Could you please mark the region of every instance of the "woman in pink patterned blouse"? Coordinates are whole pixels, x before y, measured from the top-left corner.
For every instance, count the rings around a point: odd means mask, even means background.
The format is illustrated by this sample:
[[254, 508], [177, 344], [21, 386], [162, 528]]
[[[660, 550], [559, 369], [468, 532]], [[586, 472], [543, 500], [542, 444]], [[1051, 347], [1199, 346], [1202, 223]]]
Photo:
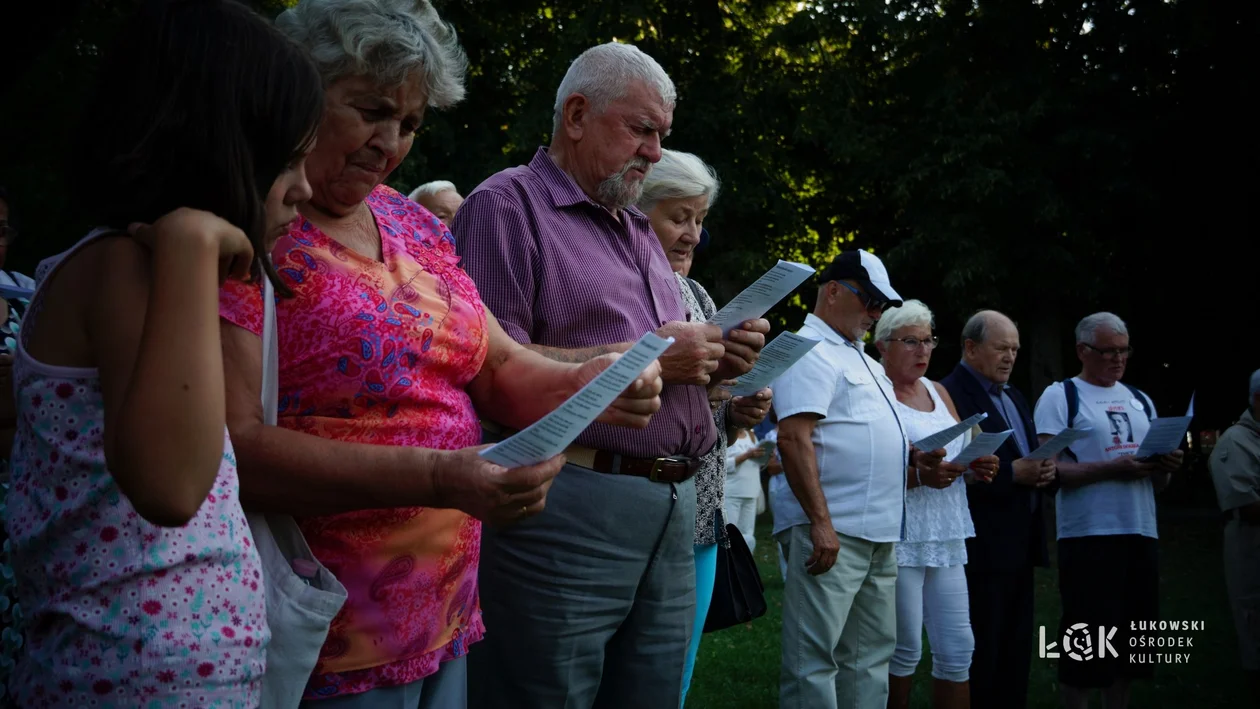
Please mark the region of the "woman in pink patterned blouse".
[[[314, 195], [271, 253], [274, 265], [292, 296], [276, 302], [280, 359], [278, 427], [264, 427], [260, 401], [262, 298], [259, 287], [230, 283], [221, 296], [229, 426], [238, 452], [245, 506], [296, 515], [312, 550], [346, 587], [350, 596], [333, 625], [303, 699], [320, 707], [464, 706], [464, 654], [484, 633], [476, 588], [481, 522], [508, 524], [542, 511], [549, 481], [561, 467], [562, 459], [508, 471], [479, 458], [479, 411], [507, 427], [522, 428], [551, 410], [612, 361], [606, 357], [578, 366], [551, 361], [516, 344], [486, 311], [470, 278], [459, 267], [450, 232], [434, 215], [381, 183], [407, 154], [426, 107], [445, 108], [462, 98], [466, 60], [451, 31], [427, 3], [413, 0], [304, 0], [278, 18], [277, 27], [312, 50], [327, 87], [325, 119], [308, 166]], [[654, 365], [600, 419], [641, 428], [659, 405], [660, 382]]]

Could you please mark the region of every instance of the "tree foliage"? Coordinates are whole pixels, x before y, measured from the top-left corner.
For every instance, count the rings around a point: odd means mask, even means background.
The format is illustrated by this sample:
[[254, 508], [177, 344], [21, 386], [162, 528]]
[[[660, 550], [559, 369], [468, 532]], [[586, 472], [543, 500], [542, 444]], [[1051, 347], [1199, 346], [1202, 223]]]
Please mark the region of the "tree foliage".
[[[716, 167], [725, 189], [708, 222], [715, 244], [698, 258], [695, 275], [723, 301], [779, 257], [822, 265], [842, 248], [868, 247], [887, 259], [897, 289], [934, 307], [946, 346], [937, 354], [934, 372], [952, 364], [960, 320], [981, 306], [1000, 308], [1019, 320], [1033, 355], [1021, 360], [1020, 381], [1038, 386], [1071, 372], [1070, 325], [1088, 311], [1111, 309], [1129, 320], [1139, 352], [1132, 377], [1160, 400], [1182, 401], [1197, 387], [1201, 409], [1235, 413], [1246, 371], [1258, 364], [1241, 348], [1194, 348], [1183, 342], [1197, 330], [1231, 332], [1220, 312], [1231, 303], [1252, 303], [1249, 270], [1256, 248], [1242, 209], [1254, 192], [1251, 179], [1235, 177], [1230, 164], [1253, 156], [1256, 142], [1246, 110], [1253, 92], [1247, 48], [1252, 24], [1244, 4], [1191, 0], [986, 0], [923, 2], [916, 0], [629, 0], [602, 2], [570, 0], [450, 0], [436, 4], [458, 31], [471, 60], [468, 99], [452, 110], [430, 113], [409, 157], [390, 179], [400, 190], [431, 179], [453, 179], [465, 193], [496, 170], [522, 163], [549, 140], [556, 86], [572, 58], [589, 46], [611, 40], [633, 42], [659, 60], [680, 88], [673, 133], [666, 146], [694, 152]], [[75, 2], [43, 31], [18, 38], [32, 49], [7, 82], [0, 124], [0, 179], [14, 191], [23, 231], [19, 266], [71, 243], [84, 228], [65, 207], [69, 195], [108, 175], [60, 175], [63, 153], [101, 45], [132, 2]], [[814, 296], [806, 291], [773, 313], [778, 327], [796, 327]], [[270, 16], [284, 3], [273, 1], [254, 4]]]

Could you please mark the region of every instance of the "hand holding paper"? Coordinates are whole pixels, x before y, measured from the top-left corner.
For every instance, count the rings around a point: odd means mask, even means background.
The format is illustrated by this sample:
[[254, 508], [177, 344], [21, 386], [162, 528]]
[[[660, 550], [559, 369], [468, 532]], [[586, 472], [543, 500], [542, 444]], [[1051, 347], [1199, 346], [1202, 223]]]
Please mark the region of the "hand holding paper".
[[1085, 439], [1092, 435], [1092, 429], [1078, 429], [1066, 428], [1024, 458], [1032, 460], [1043, 460], [1052, 459], [1077, 441]]
[[1178, 449], [1185, 436], [1191, 419], [1188, 415], [1181, 417], [1158, 418], [1152, 421], [1148, 431], [1135, 455], [1136, 459], [1143, 460], [1153, 456], [1169, 454]]
[[815, 270], [808, 265], [780, 260], [774, 267], [739, 294], [713, 316], [709, 322], [719, 327], [724, 334], [746, 321], [763, 317], [766, 312], [814, 274]]
[[961, 422], [912, 443], [917, 450], [932, 451], [943, 448], [977, 424], [987, 418], [987, 414], [982, 412], [974, 415]]
[[958, 465], [969, 466], [972, 462], [981, 457], [993, 454], [1012, 433], [1011, 429], [998, 433], [985, 432], [976, 436], [962, 452], [950, 462]]
[[721, 331], [713, 324], [675, 321], [661, 327], [655, 333], [658, 337], [670, 339], [674, 342], [660, 357], [662, 379], [667, 383], [678, 384], [709, 385], [711, 373], [716, 371], [725, 353]]
[[761, 352], [759, 358], [751, 371], [737, 379], [731, 393], [736, 396], [749, 396], [764, 388], [784, 373], [801, 358], [816, 346], [819, 342], [785, 331], [771, 341]]
[[669, 347], [673, 340], [664, 340], [652, 333], [647, 333], [629, 350], [610, 366], [591, 380], [557, 409], [522, 431], [482, 451], [480, 455], [490, 461], [509, 468], [532, 465], [548, 459], [560, 453], [574, 441], [657, 357]]

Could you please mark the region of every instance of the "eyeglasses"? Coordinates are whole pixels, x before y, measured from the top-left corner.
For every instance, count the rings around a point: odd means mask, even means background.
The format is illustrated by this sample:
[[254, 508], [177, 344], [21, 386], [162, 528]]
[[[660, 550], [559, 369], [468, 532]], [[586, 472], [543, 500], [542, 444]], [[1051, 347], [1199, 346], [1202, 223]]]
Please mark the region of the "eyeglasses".
[[878, 310], [882, 311], [888, 304], [888, 300], [876, 300], [874, 296], [860, 291], [856, 288], [842, 281], [834, 281], [849, 290], [856, 296], [857, 296], [867, 310]]
[[931, 338], [926, 340], [913, 337], [899, 338], [887, 338], [887, 342], [900, 342], [909, 350], [915, 350], [922, 346], [929, 351], [934, 349], [939, 343], [939, 339], [933, 335]]
[[1132, 346], [1121, 348], [1102, 349], [1087, 343], [1082, 343], [1089, 349], [1094, 351], [1106, 359], [1113, 359], [1127, 358], [1133, 354], [1133, 350]]

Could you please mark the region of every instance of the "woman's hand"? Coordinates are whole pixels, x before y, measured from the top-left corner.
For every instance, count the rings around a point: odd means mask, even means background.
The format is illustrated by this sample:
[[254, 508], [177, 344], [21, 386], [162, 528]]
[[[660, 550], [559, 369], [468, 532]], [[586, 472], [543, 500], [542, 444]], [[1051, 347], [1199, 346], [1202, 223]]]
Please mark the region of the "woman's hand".
[[[647, 426], [651, 417], [661, 406], [660, 396], [663, 386], [661, 375], [661, 365], [654, 361], [648, 366], [596, 420], [603, 423], [637, 429], [641, 429]], [[615, 362], [621, 355], [617, 353], [611, 353], [594, 358], [576, 368], [577, 389], [584, 386]]]
[[999, 466], [999, 460], [997, 456], [993, 455], [981, 457], [972, 462], [969, 467], [976, 480], [987, 483], [991, 482], [997, 474]]
[[435, 498], [440, 502], [435, 506], [460, 510], [486, 523], [496, 526], [506, 526], [544, 511], [547, 492], [565, 462], [564, 455], [559, 455], [536, 465], [509, 469], [490, 462], [479, 455], [486, 445], [450, 451], [433, 451], [438, 457], [434, 465]]
[[177, 250], [196, 255], [204, 254], [217, 258], [219, 265], [219, 283], [224, 282], [228, 277], [248, 282], [254, 257], [253, 248], [244, 232], [225, 220], [207, 211], [181, 207], [166, 214], [152, 224], [132, 223], [127, 230], [132, 237], [155, 253]]
[[915, 451], [915, 456], [913, 462], [919, 482], [923, 485], [939, 489], [943, 489], [953, 484], [954, 480], [965, 472], [967, 468], [956, 464], [943, 461], [946, 454], [944, 448], [933, 451]]
[[772, 390], [768, 387], [750, 396], [733, 398], [729, 411], [728, 416], [733, 424], [738, 427], [751, 429], [760, 424], [768, 413], [772, 403], [773, 395]]

